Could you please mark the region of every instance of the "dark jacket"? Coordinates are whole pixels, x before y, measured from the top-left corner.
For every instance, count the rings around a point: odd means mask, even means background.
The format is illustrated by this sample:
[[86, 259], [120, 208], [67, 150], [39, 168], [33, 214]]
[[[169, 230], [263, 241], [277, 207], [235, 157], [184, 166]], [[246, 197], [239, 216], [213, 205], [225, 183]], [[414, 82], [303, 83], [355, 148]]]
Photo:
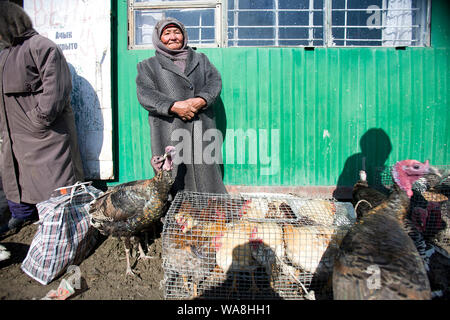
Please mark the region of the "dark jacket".
[[0, 129], [3, 140], [2, 149], [2, 180], [7, 199], [16, 202], [36, 203], [48, 199], [52, 191], [56, 188], [72, 184], [84, 179], [82, 164], [78, 148], [74, 116], [70, 105], [71, 75], [66, 61], [60, 48], [50, 40], [39, 35], [35, 30], [32, 29], [13, 39], [12, 45], [0, 51]]
[[[188, 47], [189, 52], [184, 73], [168, 58], [157, 52], [154, 56], [137, 64], [138, 75], [136, 80], [137, 86], [137, 96], [140, 103], [149, 113], [149, 119], [152, 155], [164, 154], [164, 149], [167, 145], [178, 146], [182, 138], [178, 137], [179, 140], [172, 140], [171, 136], [175, 129], [186, 129], [190, 134], [188, 138], [192, 141], [182, 141], [193, 146], [195, 141], [196, 147], [191, 148], [191, 159], [179, 165], [175, 164], [173, 172], [175, 179], [172, 191], [173, 194], [181, 190], [186, 190], [198, 192], [221, 193], [226, 193], [220, 169], [217, 164], [211, 164], [199, 163], [199, 152], [204, 150], [210, 142], [202, 142], [203, 135], [207, 129], [216, 129], [214, 110], [212, 106], [220, 94], [222, 86], [220, 74], [203, 53], [199, 53]], [[184, 121], [168, 111], [174, 102], [187, 99], [193, 97], [202, 97], [208, 104], [190, 121]]]

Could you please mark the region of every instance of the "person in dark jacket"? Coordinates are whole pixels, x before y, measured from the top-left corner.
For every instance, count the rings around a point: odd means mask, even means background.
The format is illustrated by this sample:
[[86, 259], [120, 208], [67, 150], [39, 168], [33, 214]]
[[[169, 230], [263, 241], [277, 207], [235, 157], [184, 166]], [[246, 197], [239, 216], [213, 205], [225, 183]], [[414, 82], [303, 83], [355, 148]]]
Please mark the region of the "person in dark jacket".
[[70, 104], [71, 76], [68, 65], [59, 47], [49, 39], [40, 35], [33, 28], [31, 19], [22, 8], [12, 3], [1, 1], [0, 6], [0, 38], [3, 48], [0, 52], [0, 129], [3, 140], [1, 158], [2, 180], [3, 188], [12, 216], [7, 225], [0, 226], [0, 233], [19, 228], [24, 222], [38, 218], [35, 204], [49, 198], [54, 189], [73, 184], [84, 179], [83, 169], [78, 147], [76, 130], [73, 112]]
[[184, 25], [179, 21], [173, 18], [168, 18], [160, 21], [155, 25], [152, 41], [156, 50], [155, 55], [137, 64], [138, 74], [136, 80], [138, 101], [149, 113], [149, 119], [152, 154], [163, 154], [165, 146], [170, 145], [177, 147], [173, 173], [175, 180], [171, 193], [173, 197], [180, 190], [213, 193], [227, 193], [219, 165], [222, 161], [221, 154], [221, 149], [223, 138], [219, 136], [215, 151], [220, 155], [215, 155], [214, 159], [207, 159], [210, 154], [208, 150], [209, 143], [205, 136], [219, 134], [216, 125], [213, 104], [219, 96], [222, 88], [221, 76], [218, 71], [204, 54], [196, 52], [193, 48], [188, 46], [188, 36]]

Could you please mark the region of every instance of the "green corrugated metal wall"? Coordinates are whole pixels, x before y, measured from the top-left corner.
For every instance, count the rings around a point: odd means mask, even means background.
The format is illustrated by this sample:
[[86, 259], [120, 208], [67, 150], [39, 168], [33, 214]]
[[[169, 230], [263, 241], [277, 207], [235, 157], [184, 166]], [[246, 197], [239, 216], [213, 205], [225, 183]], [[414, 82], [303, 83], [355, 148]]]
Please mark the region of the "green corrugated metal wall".
[[[359, 158], [354, 155], [361, 152], [360, 140], [365, 134], [367, 164], [391, 164], [400, 159], [411, 158], [422, 160], [428, 159], [435, 164], [448, 164], [450, 159], [449, 54], [449, 23], [446, 14], [448, 7], [447, 1], [433, 1], [432, 20], [432, 47], [397, 50], [393, 48], [316, 48], [312, 52], [300, 48], [240, 48], [202, 49], [221, 73], [223, 81], [222, 102], [217, 104], [219, 127], [227, 132], [224, 145], [224, 183], [232, 185], [250, 185], [315, 186], [353, 183], [352, 178], [343, 174], [344, 167]], [[116, 163], [117, 183], [154, 176], [150, 164], [150, 141], [147, 113], [137, 102], [135, 80], [137, 73], [136, 66], [138, 62], [155, 54], [152, 50], [127, 50], [127, 2], [123, 0], [116, 3], [117, 18], [114, 26], [116, 37], [116, 98]], [[262, 129], [271, 134], [264, 144], [265, 134], [258, 134], [258, 156], [269, 156], [279, 148], [279, 157], [272, 156], [272, 174], [261, 174], [270, 167], [261, 160], [256, 164], [237, 164], [239, 148], [235, 147], [235, 155], [225, 146], [233, 136], [227, 133], [239, 129], [245, 131]], [[280, 144], [271, 149], [271, 136], [277, 137], [278, 132]], [[389, 143], [393, 149], [388, 152]]]

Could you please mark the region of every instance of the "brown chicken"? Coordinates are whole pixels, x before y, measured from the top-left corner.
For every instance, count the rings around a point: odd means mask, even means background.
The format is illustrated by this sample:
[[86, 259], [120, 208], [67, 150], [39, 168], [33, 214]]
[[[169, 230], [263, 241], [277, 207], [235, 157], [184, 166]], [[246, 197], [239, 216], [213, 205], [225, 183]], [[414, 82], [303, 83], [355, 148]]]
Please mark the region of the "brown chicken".
[[[198, 294], [197, 290], [198, 284], [201, 279], [200, 275], [206, 274], [210, 272], [215, 263], [215, 244], [214, 239], [226, 229], [227, 216], [223, 206], [218, 199], [211, 198], [205, 208], [201, 209], [196, 208], [188, 201], [183, 202], [174, 217], [176, 223], [174, 230], [168, 230], [168, 234], [170, 245], [173, 250], [169, 250], [168, 258], [174, 265], [173, 261], [178, 260], [180, 267], [178, 269], [183, 279], [184, 287], [188, 288], [188, 282], [190, 277], [193, 282], [193, 297], [195, 298]], [[194, 275], [192, 271], [185, 272], [184, 267], [188, 260], [191, 265], [196, 265], [198, 269]], [[180, 256], [176, 259], [174, 255]]]
[[[181, 275], [183, 281], [183, 285], [186, 291], [191, 294], [192, 299], [198, 297], [198, 284], [205, 278], [208, 273], [210, 265], [210, 261], [198, 256], [188, 247], [180, 247], [173, 243], [169, 243], [166, 247], [164, 254], [164, 267], [177, 272], [178, 275]], [[192, 294], [189, 284], [190, 282], [192, 285]]]
[[212, 202], [211, 200], [206, 208], [200, 210], [195, 208], [188, 202], [183, 202], [177, 213], [174, 217], [179, 229], [170, 239], [179, 246], [177, 247], [191, 248], [188, 250], [194, 250], [201, 255], [208, 256], [210, 252], [214, 252], [210, 245], [213, 238], [224, 230], [227, 220], [226, 213], [212, 206]]
[[285, 202], [281, 200], [273, 200], [268, 203], [268, 211], [265, 217], [265, 218], [270, 219], [295, 219], [297, 218], [291, 207]]

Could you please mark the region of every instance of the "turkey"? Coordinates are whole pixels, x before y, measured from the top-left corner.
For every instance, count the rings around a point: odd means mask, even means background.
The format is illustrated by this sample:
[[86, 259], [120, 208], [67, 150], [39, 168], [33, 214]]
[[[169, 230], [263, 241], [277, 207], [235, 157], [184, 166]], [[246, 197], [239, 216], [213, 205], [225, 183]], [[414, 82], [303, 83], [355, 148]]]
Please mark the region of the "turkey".
[[430, 285], [423, 262], [412, 240], [408, 235], [403, 223], [409, 209], [413, 182], [429, 172], [430, 168], [428, 160], [424, 163], [414, 160], [404, 160], [396, 163], [392, 170], [392, 175], [394, 182], [393, 190], [388, 199], [371, 210], [353, 225], [342, 241], [333, 269], [333, 294], [335, 299], [367, 300], [416, 299], [431, 299]]
[[[420, 254], [423, 257], [430, 282], [432, 293], [432, 299], [439, 298], [447, 300], [450, 295], [450, 227], [450, 209], [449, 211], [450, 200], [449, 171], [445, 169], [437, 172], [433, 172], [415, 182], [413, 186], [414, 195], [411, 201], [411, 217], [412, 223], [410, 223], [415, 242]], [[417, 239], [421, 239], [420, 243]]]
[[[153, 156], [151, 160], [152, 166], [156, 173], [155, 177], [150, 179], [134, 181], [118, 185], [112, 188], [91, 203], [89, 214], [92, 226], [100, 231], [104, 235], [123, 239], [125, 246], [127, 264], [126, 275], [133, 275], [130, 264], [129, 253], [131, 246], [130, 239], [160, 219], [163, 215], [168, 198], [168, 194], [174, 181], [172, 177], [172, 171], [173, 165], [172, 161], [175, 151], [175, 147], [169, 146], [164, 149], [166, 153], [162, 156]], [[146, 259], [152, 257], [146, 256], [139, 241], [139, 250], [140, 254], [139, 259]]]
[[449, 199], [450, 197], [449, 174], [448, 170], [443, 172], [434, 172], [426, 177], [426, 179], [419, 179], [413, 186], [414, 195], [411, 201], [412, 202], [411, 217], [417, 228], [423, 235], [426, 241], [430, 244], [436, 244], [449, 252], [450, 244], [449, 230], [450, 222], [450, 203]]
[[357, 215], [357, 219], [360, 219], [362, 216], [373, 208], [377, 206], [387, 199], [387, 195], [375, 189], [369, 187], [368, 185], [366, 172], [362, 169], [359, 173], [360, 179], [361, 180], [357, 181], [353, 187], [352, 194], [352, 203], [355, 209]]
[[443, 172], [437, 168], [435, 168], [413, 183], [413, 191], [416, 191], [422, 194], [431, 191], [438, 192], [438, 193], [443, 191], [443, 189], [449, 189], [444, 186], [448, 177], [449, 173], [444, 170]]
[[445, 216], [445, 205], [449, 198], [445, 194], [445, 188], [442, 188], [442, 182], [445, 181], [445, 173], [431, 167], [430, 172], [414, 182], [412, 186], [413, 194], [411, 201], [411, 207], [410, 214], [407, 220], [407, 229], [408, 233], [414, 241], [419, 252], [425, 263], [426, 270], [429, 271], [430, 257], [435, 253], [435, 240], [440, 235], [445, 234], [446, 229]]

